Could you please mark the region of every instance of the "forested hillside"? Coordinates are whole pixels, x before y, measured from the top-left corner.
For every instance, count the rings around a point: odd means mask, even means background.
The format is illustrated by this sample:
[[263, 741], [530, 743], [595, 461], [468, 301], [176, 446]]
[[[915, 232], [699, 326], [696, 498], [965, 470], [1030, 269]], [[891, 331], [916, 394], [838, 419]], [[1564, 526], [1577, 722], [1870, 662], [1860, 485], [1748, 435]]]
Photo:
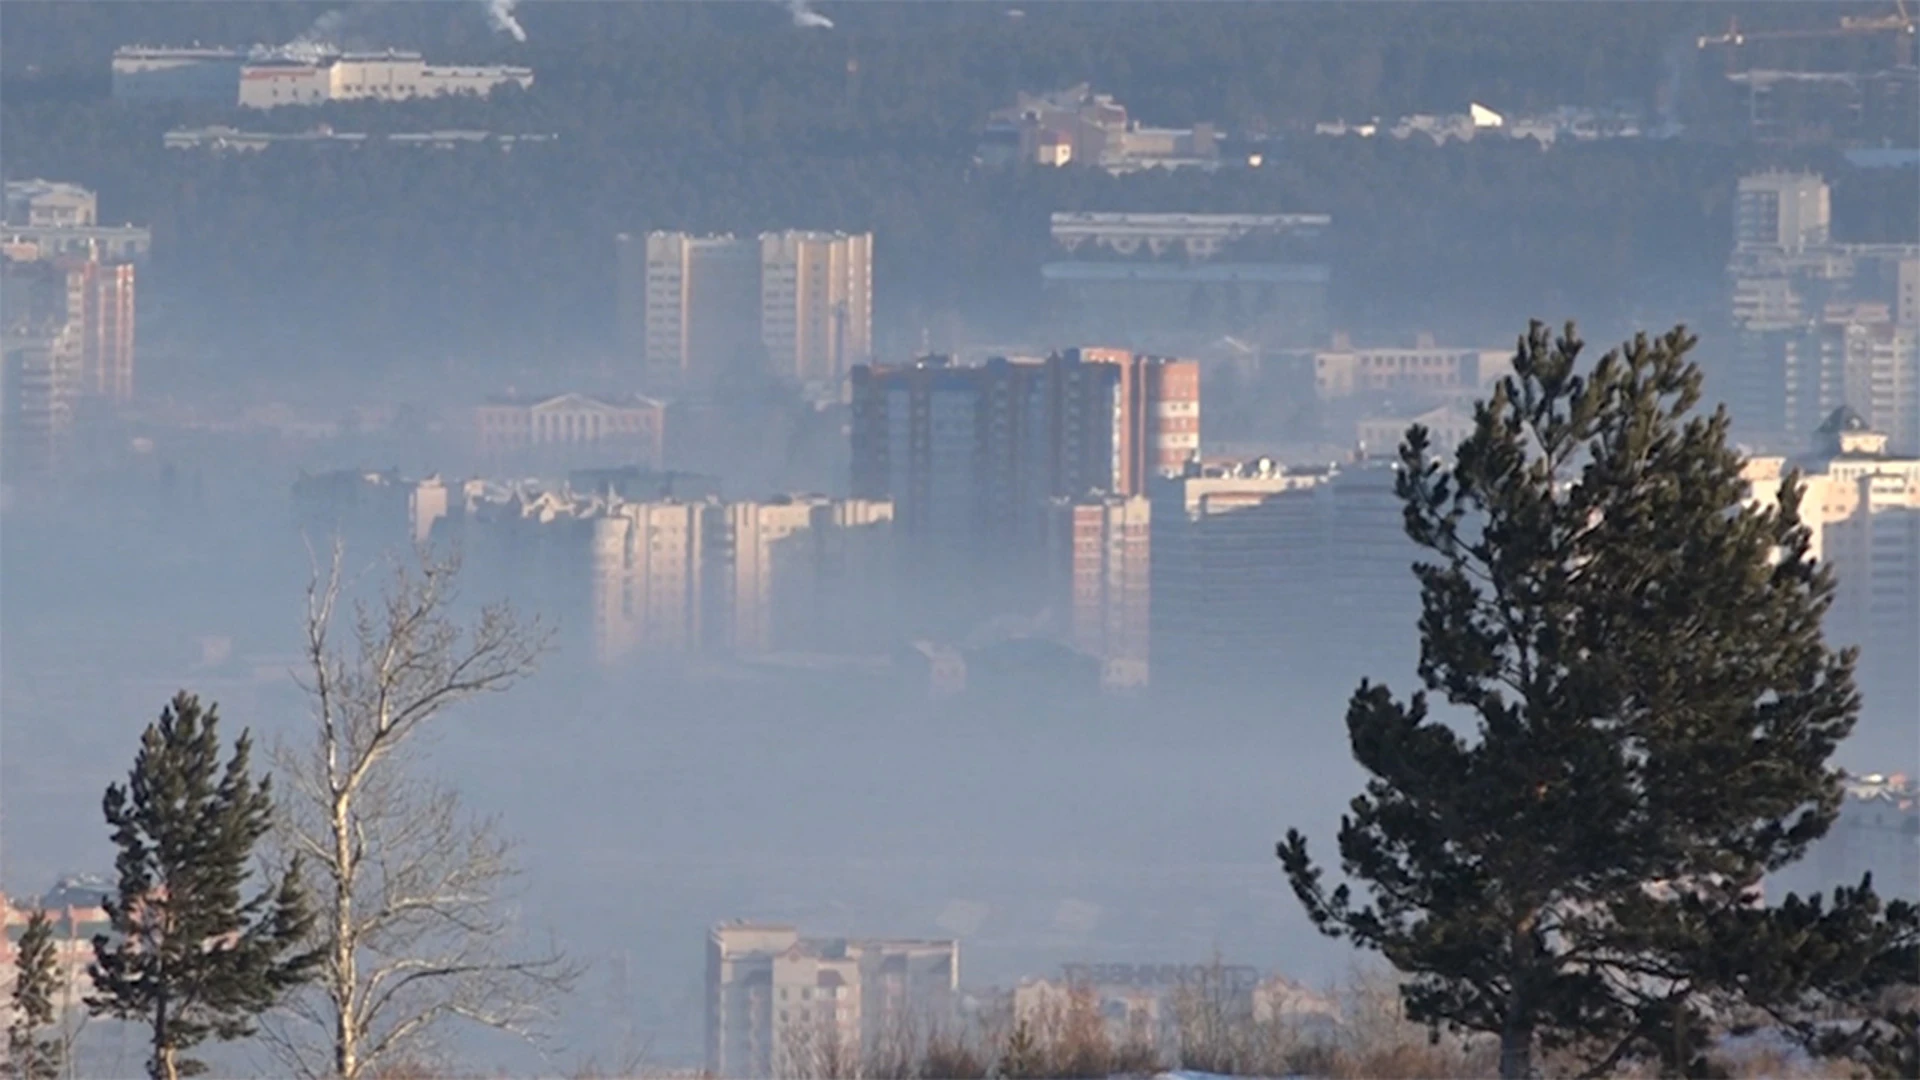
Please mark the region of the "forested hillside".
[[[269, 116], [206, 106], [132, 106], [107, 100], [106, 62], [115, 46], [96, 5], [8, 3], [1, 150], [8, 175], [70, 178], [100, 190], [103, 217], [152, 223], [157, 243], [151, 286], [195, 330], [301, 365], [316, 340], [375, 367], [418, 353], [597, 354], [611, 339], [612, 233], [648, 229], [860, 228], [877, 233], [876, 301], [882, 342], [911, 342], [959, 323], [978, 335], [1046, 336], [1037, 286], [1051, 210], [1322, 211], [1335, 216], [1336, 319], [1346, 325], [1478, 332], [1453, 313], [1469, 307], [1494, 330], [1520, 315], [1580, 306], [1600, 320], [1717, 287], [1735, 177], [1765, 157], [1702, 135], [1725, 103], [1691, 36], [1723, 27], [1730, 5], [1560, 3], [1527, 5], [1038, 4], [1014, 18], [1004, 5], [903, 3], [825, 6], [833, 31], [800, 30], [778, 4], [530, 4], [519, 9], [531, 39], [522, 46], [491, 34], [477, 4], [365, 5], [344, 9], [349, 43], [418, 46], [436, 57], [515, 61], [536, 68], [535, 88], [491, 100], [282, 109]], [[1219, 122], [1230, 131], [1272, 135], [1261, 168], [1116, 177], [1085, 168], [991, 175], [972, 167], [975, 136], [987, 112], [1015, 94], [1084, 80], [1114, 93], [1147, 123]], [[1617, 103], [1700, 121], [1687, 139], [1556, 146], [1312, 138], [1312, 120], [1461, 110], [1472, 99], [1506, 110]], [[243, 158], [161, 148], [166, 129], [209, 124], [383, 131], [458, 127], [558, 134], [553, 144], [432, 151], [403, 147], [281, 147]], [[148, 43], [284, 41], [328, 8], [293, 4], [167, 3], [139, 10]], [[1855, 174], [1825, 158], [1843, 227], [1872, 238], [1912, 231], [1911, 176]], [[1779, 22], [1810, 15], [1769, 9], [1753, 16]], [[1559, 244], [1538, 244], [1550, 222]]]

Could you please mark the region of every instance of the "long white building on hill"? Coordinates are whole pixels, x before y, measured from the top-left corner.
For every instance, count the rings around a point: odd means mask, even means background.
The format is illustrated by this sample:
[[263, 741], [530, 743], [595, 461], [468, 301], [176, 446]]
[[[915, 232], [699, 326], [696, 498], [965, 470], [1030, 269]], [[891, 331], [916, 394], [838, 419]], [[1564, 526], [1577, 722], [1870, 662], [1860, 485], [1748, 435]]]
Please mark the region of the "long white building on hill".
[[434, 65], [417, 52], [390, 50], [364, 53], [255, 48], [248, 49], [134, 46], [117, 50], [112, 61], [113, 96], [119, 100], [193, 100], [224, 101], [255, 109], [350, 100], [397, 100], [463, 94], [483, 96], [509, 84], [530, 88], [534, 75], [530, 68], [504, 65]]

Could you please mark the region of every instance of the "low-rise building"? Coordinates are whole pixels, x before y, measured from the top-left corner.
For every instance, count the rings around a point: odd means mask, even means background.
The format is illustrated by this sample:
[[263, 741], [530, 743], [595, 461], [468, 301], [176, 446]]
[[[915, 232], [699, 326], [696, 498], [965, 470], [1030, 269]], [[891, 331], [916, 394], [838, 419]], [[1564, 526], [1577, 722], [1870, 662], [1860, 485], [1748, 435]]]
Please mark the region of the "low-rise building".
[[507, 85], [527, 89], [534, 83], [530, 68], [500, 65], [431, 65], [419, 53], [390, 50], [378, 53], [345, 53], [308, 57], [277, 55], [248, 62], [239, 73], [238, 104], [243, 107], [268, 109], [287, 105], [315, 105], [331, 101], [368, 100], [393, 101], [454, 95], [485, 96]]
[[1336, 334], [1332, 348], [1316, 353], [1313, 359], [1314, 392], [1322, 400], [1334, 400], [1368, 393], [1411, 392], [1441, 395], [1460, 393], [1479, 395], [1497, 379], [1511, 372], [1512, 351], [1438, 346], [1429, 335], [1422, 335], [1413, 347], [1354, 347], [1345, 334]]
[[474, 420], [480, 455], [491, 467], [510, 462], [525, 465], [535, 462], [554, 468], [582, 467], [618, 462], [657, 468], [665, 458], [666, 403], [639, 395], [613, 397], [568, 393], [556, 395], [509, 395], [489, 399], [475, 410]]

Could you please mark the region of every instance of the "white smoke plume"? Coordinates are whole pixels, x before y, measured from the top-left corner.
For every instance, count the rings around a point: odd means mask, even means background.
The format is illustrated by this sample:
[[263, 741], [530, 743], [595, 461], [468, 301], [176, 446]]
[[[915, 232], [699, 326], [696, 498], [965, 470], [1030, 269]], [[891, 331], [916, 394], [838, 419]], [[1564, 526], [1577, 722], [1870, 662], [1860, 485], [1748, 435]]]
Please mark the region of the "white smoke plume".
[[834, 27], [832, 20], [812, 10], [808, 0], [782, 0], [791, 14], [794, 26], [804, 28], [813, 28], [830, 29]]
[[485, 0], [488, 19], [496, 31], [508, 33], [517, 41], [524, 43], [527, 39], [526, 31], [512, 14], [518, 0]]

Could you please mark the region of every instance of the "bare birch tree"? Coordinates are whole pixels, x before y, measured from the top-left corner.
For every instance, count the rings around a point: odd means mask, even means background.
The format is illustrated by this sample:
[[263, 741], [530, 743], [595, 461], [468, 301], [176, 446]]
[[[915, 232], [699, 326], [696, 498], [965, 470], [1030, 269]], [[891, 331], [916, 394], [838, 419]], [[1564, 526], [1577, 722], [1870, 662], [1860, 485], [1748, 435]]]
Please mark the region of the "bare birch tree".
[[456, 609], [458, 560], [420, 549], [413, 561], [399, 563], [375, 602], [352, 601], [350, 641], [334, 639], [344, 597], [339, 545], [325, 571], [317, 565], [307, 594], [303, 686], [313, 707], [313, 740], [283, 747], [278, 764], [290, 783], [282, 839], [307, 864], [326, 957], [316, 989], [295, 1002], [272, 1030], [272, 1045], [288, 1064], [306, 1075], [355, 1080], [393, 1062], [416, 1059], [441, 1025], [456, 1020], [523, 1035], [578, 972], [555, 950], [522, 957], [509, 952], [510, 918], [500, 909], [500, 893], [518, 873], [494, 821], [466, 813], [455, 791], [427, 781], [417, 770], [421, 741], [452, 708], [479, 696], [504, 692], [531, 674], [548, 642], [548, 632], [503, 604], [488, 605], [466, 620]]

